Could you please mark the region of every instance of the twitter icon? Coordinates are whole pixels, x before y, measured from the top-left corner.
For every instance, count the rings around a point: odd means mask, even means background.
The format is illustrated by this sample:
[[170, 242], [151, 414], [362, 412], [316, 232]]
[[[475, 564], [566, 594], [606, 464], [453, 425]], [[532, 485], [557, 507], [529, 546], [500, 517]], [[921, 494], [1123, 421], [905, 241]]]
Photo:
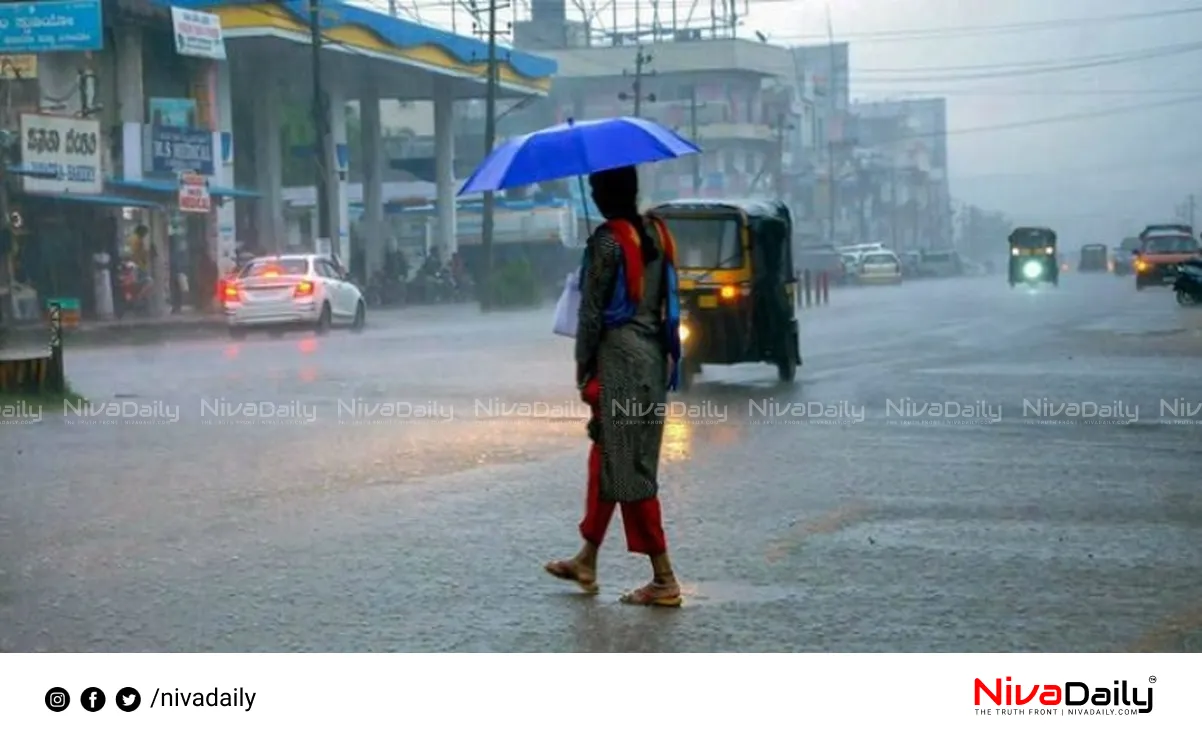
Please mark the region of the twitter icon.
[[131, 712], [136, 710], [140, 706], [141, 698], [140, 693], [134, 687], [125, 687], [120, 690], [116, 696], [116, 703], [119, 709], [126, 712]]

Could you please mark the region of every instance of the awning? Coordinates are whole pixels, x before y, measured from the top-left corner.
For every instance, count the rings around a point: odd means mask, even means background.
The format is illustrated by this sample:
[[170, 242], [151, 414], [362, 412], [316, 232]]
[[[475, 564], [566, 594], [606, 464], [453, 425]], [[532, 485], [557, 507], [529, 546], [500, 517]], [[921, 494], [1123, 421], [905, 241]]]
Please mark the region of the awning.
[[39, 193], [27, 191], [22, 195], [26, 198], [38, 198], [65, 201], [70, 201], [116, 207], [128, 207], [152, 209], [161, 209], [163, 205], [159, 203], [136, 199], [114, 194], [87, 194], [66, 192], [58, 193]]
[[[179, 189], [178, 182], [172, 180], [154, 179], [128, 180], [112, 178], [106, 180], [113, 187], [148, 191], [156, 193], [177, 193]], [[261, 194], [253, 190], [210, 185], [209, 190], [211, 196], [219, 198], [260, 198]]]

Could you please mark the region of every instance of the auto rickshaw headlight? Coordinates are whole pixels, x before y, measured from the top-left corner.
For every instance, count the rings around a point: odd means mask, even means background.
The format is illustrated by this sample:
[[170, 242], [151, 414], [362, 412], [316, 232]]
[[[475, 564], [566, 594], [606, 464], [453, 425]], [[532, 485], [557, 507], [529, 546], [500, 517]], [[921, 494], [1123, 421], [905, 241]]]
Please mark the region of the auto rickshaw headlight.
[[691, 332], [689, 326], [683, 323], [679, 327], [679, 338], [682, 343], [686, 342], [690, 336]]
[[1050, 255], [1054, 254], [1055, 250], [1053, 246], [1049, 246], [1045, 248], [1045, 254]]
[[720, 290], [720, 295], [722, 299], [729, 300], [735, 298], [737, 291], [735, 286], [729, 285], [723, 285]]
[[1023, 268], [1023, 274], [1028, 279], [1034, 279], [1039, 277], [1043, 271], [1042, 265], [1036, 261], [1030, 261], [1025, 264]]
[[1011, 254], [1012, 256], [1016, 256], [1020, 255], [1020, 249], [1015, 247], [1011, 249]]

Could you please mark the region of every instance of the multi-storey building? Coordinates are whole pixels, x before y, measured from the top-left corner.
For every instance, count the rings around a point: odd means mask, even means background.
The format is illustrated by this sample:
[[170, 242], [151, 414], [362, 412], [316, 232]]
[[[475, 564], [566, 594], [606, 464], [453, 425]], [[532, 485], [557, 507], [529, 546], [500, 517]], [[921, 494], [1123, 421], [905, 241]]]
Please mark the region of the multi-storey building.
[[947, 248], [952, 244], [952, 215], [948, 175], [946, 98], [929, 98], [855, 103], [852, 108], [857, 146], [875, 151], [877, 164], [862, 181], [877, 184], [872, 190], [882, 195], [880, 205], [887, 214], [885, 240], [891, 240], [901, 249]]

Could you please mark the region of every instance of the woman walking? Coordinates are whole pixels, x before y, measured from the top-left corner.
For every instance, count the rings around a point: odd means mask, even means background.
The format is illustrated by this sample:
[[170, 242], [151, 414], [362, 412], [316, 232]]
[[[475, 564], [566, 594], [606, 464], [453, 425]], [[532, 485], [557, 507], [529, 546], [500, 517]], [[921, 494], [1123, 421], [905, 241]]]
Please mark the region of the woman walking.
[[675, 245], [665, 223], [638, 212], [638, 179], [635, 167], [626, 167], [590, 175], [593, 201], [607, 221], [591, 236], [586, 254], [576, 343], [577, 383], [583, 400], [591, 406], [589, 468], [585, 515], [579, 529], [585, 543], [573, 558], [547, 563], [546, 570], [557, 578], [573, 581], [589, 592], [597, 592], [597, 555], [616, 507], [620, 504], [629, 551], [650, 557], [652, 581], [621, 596], [624, 603], [648, 606], [681, 606], [681, 591], [669, 558], [658, 496], [658, 467], [668, 389], [676, 389], [680, 359], [679, 314], [675, 268]]

